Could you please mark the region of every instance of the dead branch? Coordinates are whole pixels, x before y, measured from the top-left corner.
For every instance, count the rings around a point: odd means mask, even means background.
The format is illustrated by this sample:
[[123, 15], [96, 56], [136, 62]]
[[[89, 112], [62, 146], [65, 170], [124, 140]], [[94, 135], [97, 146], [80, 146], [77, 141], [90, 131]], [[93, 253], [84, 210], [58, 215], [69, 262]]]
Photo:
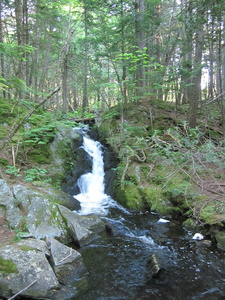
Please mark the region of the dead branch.
[[0, 147], [0, 151], [7, 145], [18, 130], [23, 124], [35, 111], [37, 109], [41, 106], [50, 98], [56, 93], [60, 90], [60, 87], [57, 87], [45, 98], [39, 103], [38, 104], [34, 106], [34, 108], [29, 111], [19, 122], [15, 122], [12, 127], [5, 139], [1, 142]]
[[72, 248], [70, 248], [70, 253], [65, 257], [57, 263], [54, 264], [57, 266], [63, 263], [63, 261], [64, 261], [72, 255]]
[[73, 120], [76, 122], [81, 122], [90, 121], [94, 121], [95, 119], [95, 117], [89, 117], [85, 118], [81, 118]]
[[37, 280], [34, 281], [26, 287], [17, 293], [13, 296], [7, 299], [10, 300], [11, 300], [15, 298], [23, 292], [29, 288], [37, 282]]

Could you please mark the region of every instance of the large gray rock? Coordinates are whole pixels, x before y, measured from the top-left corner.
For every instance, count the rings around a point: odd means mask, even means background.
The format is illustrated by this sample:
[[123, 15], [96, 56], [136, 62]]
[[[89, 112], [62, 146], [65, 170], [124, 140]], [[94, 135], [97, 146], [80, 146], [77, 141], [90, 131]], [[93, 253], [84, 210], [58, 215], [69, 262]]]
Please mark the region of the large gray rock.
[[[23, 290], [22, 294], [20, 295], [29, 297], [36, 299], [43, 297], [48, 297], [48, 293], [54, 288], [58, 288], [59, 283], [56, 277], [43, 252], [30, 248], [25, 249], [21, 246], [17, 245], [8, 245], [0, 249], [0, 259], [1, 263], [0, 282], [0, 286], [1, 296], [6, 297], [10, 297]], [[30, 287], [26, 289], [30, 285]]]
[[29, 239], [25, 239], [18, 242], [17, 245], [22, 249], [26, 250], [31, 249], [43, 252], [44, 253], [46, 257], [50, 257], [50, 252], [48, 247], [45, 241], [32, 238], [27, 238]]
[[73, 240], [77, 245], [81, 247], [82, 246], [86, 244], [91, 242], [95, 237], [95, 234], [91, 231], [80, 225], [77, 221], [75, 217], [75, 213], [64, 207], [60, 205], [58, 205], [59, 210], [64, 220], [68, 227], [68, 229]]
[[58, 279], [61, 284], [67, 285], [74, 281], [75, 279], [79, 279], [85, 268], [81, 254], [75, 250], [71, 248], [64, 245], [56, 240], [52, 238], [48, 238], [47, 240], [50, 245], [51, 258], [51, 262], [56, 275]]
[[30, 203], [29, 197], [31, 193], [31, 191], [27, 191], [29, 190], [24, 186], [20, 185], [15, 185], [17, 186], [13, 186], [13, 188], [14, 202], [20, 209], [21, 210], [25, 213], [27, 213], [27, 209]]
[[43, 196], [36, 194], [31, 197], [31, 202], [28, 208], [27, 223], [27, 227], [29, 231], [35, 238], [39, 239], [47, 237], [55, 237], [64, 243], [72, 242], [68, 233], [67, 227], [60, 214], [57, 205], [53, 203], [47, 199], [43, 198]]
[[69, 127], [64, 125], [58, 125], [56, 135], [53, 142], [51, 144], [50, 149], [52, 153], [52, 163], [49, 169], [50, 173], [65, 173], [65, 163], [68, 157], [71, 157], [72, 145], [72, 140], [76, 140], [81, 138], [79, 134], [76, 131]]
[[13, 194], [6, 182], [4, 180], [0, 179], [0, 205], [4, 206], [6, 207], [5, 218], [6, 220], [9, 224], [11, 228], [15, 228], [19, 225], [23, 218], [23, 215], [20, 209], [17, 205], [13, 196]]
[[97, 236], [97, 233], [102, 231], [105, 230], [105, 224], [100, 218], [93, 216], [80, 216], [80, 215], [76, 213], [71, 211], [63, 206], [59, 205], [58, 206], [59, 210], [65, 222], [68, 226], [68, 228], [73, 239], [75, 243], [76, 243], [80, 246], [82, 246], [89, 243], [94, 240]]

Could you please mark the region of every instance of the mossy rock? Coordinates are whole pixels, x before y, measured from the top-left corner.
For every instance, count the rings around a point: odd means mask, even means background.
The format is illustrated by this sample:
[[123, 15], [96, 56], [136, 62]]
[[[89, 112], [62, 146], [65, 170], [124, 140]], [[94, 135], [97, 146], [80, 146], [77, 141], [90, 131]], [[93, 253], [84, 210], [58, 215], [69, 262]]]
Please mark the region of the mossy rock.
[[32, 251], [36, 251], [38, 250], [34, 248], [26, 245], [22, 245], [21, 244], [20, 249], [25, 252]]
[[140, 210], [144, 209], [145, 205], [143, 198], [140, 192], [140, 188], [137, 185], [131, 184], [130, 185], [126, 184], [123, 189], [121, 186], [117, 187], [116, 193], [116, 197], [117, 197], [119, 202], [120, 202], [124, 205], [130, 209]]
[[189, 218], [185, 220], [182, 225], [185, 229], [190, 231], [194, 231], [198, 232], [202, 230], [202, 226], [200, 225], [198, 221], [192, 218]]
[[220, 249], [225, 251], [225, 232], [223, 231], [219, 231], [221, 232], [216, 233], [215, 238], [217, 242], [217, 247]]
[[15, 264], [12, 260], [8, 260], [4, 259], [1, 257], [0, 258], [0, 273], [4, 274], [19, 273], [19, 272]]
[[225, 218], [225, 209], [223, 205], [219, 203], [213, 203], [206, 205], [200, 212], [200, 218], [206, 223], [210, 225], [211, 225], [222, 222]]
[[178, 215], [181, 213], [181, 209], [178, 207], [171, 205], [171, 204], [166, 198], [161, 188], [157, 186], [153, 186], [151, 187], [147, 187], [142, 189], [142, 193], [143, 197], [151, 210], [156, 212], [162, 215]]

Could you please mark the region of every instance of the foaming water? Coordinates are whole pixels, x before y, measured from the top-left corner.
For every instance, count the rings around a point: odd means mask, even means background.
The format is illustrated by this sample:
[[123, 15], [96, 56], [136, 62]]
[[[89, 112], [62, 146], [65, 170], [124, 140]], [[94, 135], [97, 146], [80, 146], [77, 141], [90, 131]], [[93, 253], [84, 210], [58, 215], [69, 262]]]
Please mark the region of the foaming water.
[[107, 215], [109, 207], [118, 207], [118, 204], [109, 196], [104, 192], [105, 188], [104, 179], [104, 172], [103, 151], [103, 147], [100, 142], [92, 140], [87, 135], [83, 137], [83, 145], [82, 147], [89, 156], [92, 161], [92, 172], [84, 174], [79, 178], [77, 183], [81, 193], [73, 196], [80, 202], [81, 208], [78, 214], [85, 215], [92, 214]]

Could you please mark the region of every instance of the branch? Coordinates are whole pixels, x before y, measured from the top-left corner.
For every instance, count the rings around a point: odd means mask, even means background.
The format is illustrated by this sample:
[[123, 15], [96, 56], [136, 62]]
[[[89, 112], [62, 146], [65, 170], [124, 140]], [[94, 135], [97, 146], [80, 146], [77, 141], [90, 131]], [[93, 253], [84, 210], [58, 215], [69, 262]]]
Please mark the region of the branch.
[[6, 137], [0, 145], [0, 151], [6, 146], [18, 130], [22, 125], [34, 112], [37, 109], [41, 106], [50, 98], [56, 93], [60, 90], [60, 87], [57, 87], [45, 98], [26, 114], [18, 123], [14, 123], [14, 124]]
[[31, 286], [37, 282], [37, 280], [34, 281], [26, 287], [20, 291], [10, 298], [7, 299], [10, 300], [11, 300], [15, 298], [24, 291], [31, 287]]
[[57, 263], [55, 263], [56, 266], [61, 265], [63, 262], [64, 261], [72, 255], [72, 248], [70, 248], [70, 252], [67, 256], [62, 259]]
[[82, 118], [73, 120], [76, 122], [81, 122], [90, 121], [94, 121], [95, 119], [95, 117], [89, 117], [85, 118]]

